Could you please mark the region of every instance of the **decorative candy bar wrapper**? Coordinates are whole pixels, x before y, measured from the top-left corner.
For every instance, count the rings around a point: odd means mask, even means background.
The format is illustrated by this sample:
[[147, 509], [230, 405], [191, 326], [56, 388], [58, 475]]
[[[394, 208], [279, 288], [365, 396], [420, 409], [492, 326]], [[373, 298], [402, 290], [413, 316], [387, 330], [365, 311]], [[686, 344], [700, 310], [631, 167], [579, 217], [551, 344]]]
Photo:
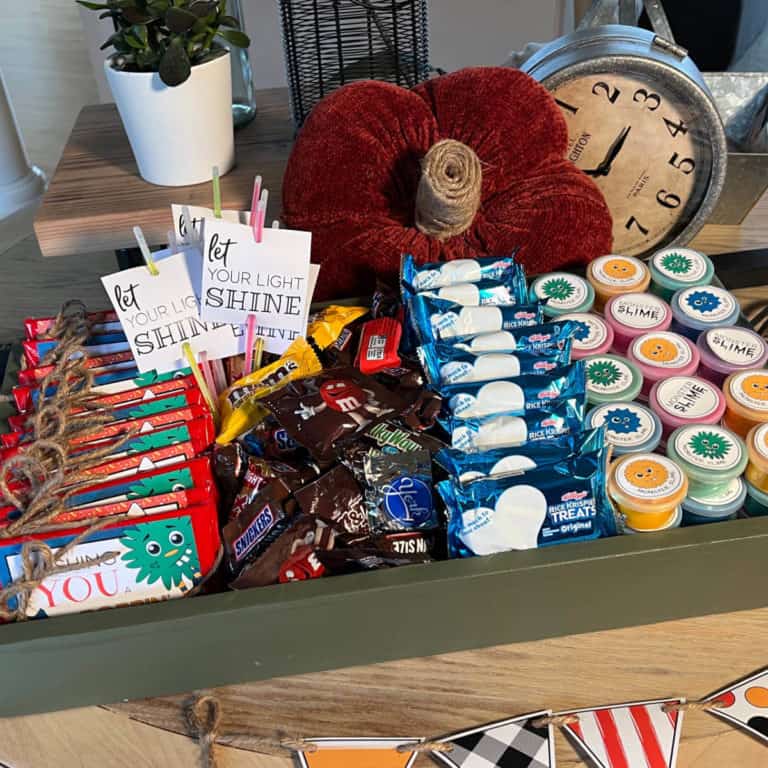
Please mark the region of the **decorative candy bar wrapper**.
[[503, 282], [519, 267], [515, 260], [515, 253], [507, 256], [491, 257], [475, 259], [457, 259], [449, 261], [426, 263], [418, 265], [411, 254], [404, 254], [401, 261], [400, 276], [402, 285], [412, 293], [437, 289], [462, 284], [488, 281]]
[[229, 515], [230, 520], [235, 519], [244, 508], [250, 504], [263, 487], [273, 480], [280, 479], [289, 490], [293, 491], [305, 485], [318, 477], [319, 473], [317, 466], [310, 462], [297, 466], [293, 466], [277, 461], [271, 461], [261, 458], [249, 457], [243, 481], [239, 490], [234, 499]]
[[498, 448], [515, 447], [530, 441], [545, 440], [562, 435], [581, 432], [584, 415], [584, 404], [573, 399], [556, 401], [547, 409], [527, 411], [524, 416], [501, 414], [477, 419], [467, 420], [450, 417], [445, 424], [451, 439], [451, 447], [466, 452], [475, 452]]
[[308, 326], [308, 336], [311, 342], [301, 338], [295, 340], [278, 360], [240, 379], [221, 394], [220, 399], [222, 426], [217, 442], [224, 445], [254, 426], [266, 416], [266, 412], [258, 401], [266, 395], [294, 379], [309, 376], [320, 372], [323, 366], [316, 351], [328, 348], [340, 339], [348, 325], [367, 313], [367, 309], [360, 307], [346, 307], [331, 305], [312, 319]]
[[309, 454], [268, 411], [267, 416], [253, 428], [239, 439], [249, 454], [265, 458], [286, 461], [301, 461], [308, 460]]
[[438, 489], [449, 511], [448, 535], [449, 557], [462, 557], [533, 548], [616, 535], [618, 531], [615, 513], [605, 490], [606, 474], [606, 453], [601, 450], [518, 475], [477, 480], [465, 485], [449, 480], [438, 483]]
[[511, 380], [497, 380], [478, 383], [456, 384], [442, 387], [440, 392], [444, 399], [448, 410], [455, 419], [474, 419], [501, 413], [512, 415], [522, 415], [528, 411], [550, 407], [554, 402], [569, 399], [585, 402], [586, 394], [586, 380], [584, 362], [579, 361], [556, 369], [546, 376], [535, 374], [523, 375]]
[[344, 441], [355, 437], [371, 424], [399, 414], [405, 407], [403, 400], [371, 377], [366, 377], [353, 367], [327, 369], [316, 375], [291, 382], [262, 401], [293, 438], [302, 445], [322, 464], [332, 463], [342, 451]]
[[365, 535], [369, 533], [368, 513], [365, 505], [364, 492], [352, 473], [342, 465], [337, 465], [321, 477], [298, 490], [294, 491], [294, 497], [305, 514], [315, 516], [341, 531], [351, 534]]
[[526, 352], [537, 352], [555, 348], [560, 349], [573, 340], [579, 324], [571, 320], [557, 320], [539, 325], [530, 326], [514, 331], [498, 331], [475, 336], [467, 341], [456, 342], [452, 340], [447, 342], [437, 342], [435, 345], [439, 352], [452, 348], [477, 355], [492, 352], [505, 352], [509, 353]]
[[403, 453], [390, 453], [378, 452], [366, 456], [364, 463], [364, 475], [366, 484], [365, 495], [371, 529], [376, 532], [435, 528], [438, 524], [438, 515], [432, 495], [431, 455], [428, 451], [421, 450]]
[[346, 548], [335, 548], [331, 550], [321, 550], [315, 553], [317, 558], [328, 575], [342, 575], [432, 562], [434, 558], [429, 553], [415, 552], [401, 552], [384, 550], [374, 547], [353, 546]]
[[445, 448], [436, 454], [435, 461], [451, 475], [461, 483], [467, 483], [477, 479], [527, 471], [562, 461], [575, 455], [602, 449], [605, 444], [605, 429], [598, 428], [581, 433], [577, 432], [524, 444], [513, 449], [496, 449], [475, 453], [466, 453], [455, 449]]
[[[117, 333], [93, 337], [87, 340], [84, 349], [85, 357], [100, 357], [130, 351], [132, 351], [124, 333]], [[46, 355], [60, 343], [55, 339], [22, 340], [23, 359], [26, 367], [36, 367], [41, 366]]]
[[521, 351], [513, 353], [493, 352], [475, 354], [440, 345], [426, 344], [418, 347], [418, 355], [430, 385], [441, 393], [445, 386], [460, 383], [481, 382], [512, 378], [528, 374], [550, 374], [553, 370], [570, 362], [571, 341], [567, 340], [563, 347], [537, 351]]
[[355, 363], [362, 373], [371, 375], [384, 370], [398, 367], [402, 363], [398, 351], [402, 334], [402, 324], [394, 318], [378, 318], [366, 322], [362, 328], [357, 358]]
[[[215, 563], [220, 544], [215, 503], [205, 503], [180, 512], [176, 511], [135, 520], [118, 522], [92, 534], [63, 558], [60, 564], [83, 563], [81, 568], [47, 577], [30, 595], [26, 611], [27, 617], [38, 618], [126, 605], [141, 604], [182, 597], [209, 574]], [[21, 549], [30, 540], [44, 541], [55, 552], [83, 532], [84, 528], [73, 528], [65, 531], [0, 540], [0, 583], [5, 586], [22, 575]], [[91, 564], [110, 551], [115, 556], [97, 565]], [[10, 600], [10, 608], [16, 608], [15, 598]]]
[[[95, 374], [112, 370], [117, 370], [122, 367], [135, 367], [135, 361], [130, 350], [109, 355], [87, 358], [83, 362], [84, 366]], [[53, 366], [41, 366], [22, 369], [18, 373], [18, 381], [19, 385], [33, 386], [40, 383], [53, 370]]]
[[219, 493], [222, 522], [231, 507], [243, 481], [247, 467], [247, 454], [240, 443], [235, 442], [224, 446], [214, 445], [212, 455], [212, 469]]
[[542, 323], [544, 318], [543, 309], [540, 303], [518, 305], [507, 307], [490, 306], [476, 307], [465, 307], [446, 300], [418, 294], [408, 301], [408, 316], [419, 339], [424, 343], [431, 341], [444, 340], [463, 342], [481, 334], [512, 330]]
[[[88, 312], [86, 316], [91, 333], [95, 335], [123, 331], [115, 312], [110, 310], [100, 311]], [[28, 341], [50, 336], [50, 332], [57, 320], [56, 316], [41, 318], [28, 318], [24, 320], [25, 337]]]
[[[147, 510], [162, 512], [206, 502], [216, 495], [209, 459], [200, 457], [170, 469], [160, 469], [138, 474], [127, 479], [119, 479], [107, 482], [98, 482], [75, 493], [65, 500], [66, 511], [53, 518], [52, 524], [67, 523], [99, 517], [122, 514], [141, 516], [147, 514]], [[0, 511], [0, 525], [16, 518], [17, 514], [13, 507], [2, 507]]]

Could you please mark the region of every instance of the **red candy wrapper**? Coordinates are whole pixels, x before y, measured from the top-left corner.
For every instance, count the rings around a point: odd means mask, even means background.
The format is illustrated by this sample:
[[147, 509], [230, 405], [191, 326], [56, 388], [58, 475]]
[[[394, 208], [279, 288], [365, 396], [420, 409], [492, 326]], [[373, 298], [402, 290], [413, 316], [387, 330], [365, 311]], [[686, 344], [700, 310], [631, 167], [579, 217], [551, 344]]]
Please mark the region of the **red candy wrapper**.
[[[122, 332], [122, 327], [114, 310], [105, 310], [87, 313], [87, 318], [89, 322], [92, 334]], [[49, 336], [51, 329], [56, 321], [56, 317], [48, 317], [44, 318], [28, 318], [24, 320], [25, 335], [27, 340], [33, 340]]]
[[[96, 373], [108, 371], [120, 370], [122, 368], [135, 368], [135, 361], [132, 353], [128, 351], [98, 357], [88, 358], [84, 361], [85, 367]], [[53, 366], [29, 367], [18, 372], [18, 385], [31, 386], [38, 384], [53, 370]]]
[[381, 317], [365, 323], [362, 329], [358, 355], [357, 365], [360, 371], [368, 376], [383, 370], [399, 367], [401, 363], [398, 351], [402, 334], [402, 324], [395, 319], [388, 317]]

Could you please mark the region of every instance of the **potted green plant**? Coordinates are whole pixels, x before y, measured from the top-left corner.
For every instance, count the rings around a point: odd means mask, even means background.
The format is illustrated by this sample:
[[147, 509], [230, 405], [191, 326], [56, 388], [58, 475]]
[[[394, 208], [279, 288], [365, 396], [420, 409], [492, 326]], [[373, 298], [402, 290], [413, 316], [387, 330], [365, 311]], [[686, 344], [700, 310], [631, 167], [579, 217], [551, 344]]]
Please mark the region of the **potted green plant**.
[[231, 99], [232, 88], [229, 51], [217, 42], [218, 36], [236, 47], [246, 47], [250, 42], [234, 17], [227, 15], [226, 0], [107, 0], [103, 3], [77, 0], [79, 4], [112, 19], [116, 30], [101, 47], [115, 49], [105, 62], [105, 71], [142, 177], [151, 183], [169, 186], [189, 185], [210, 180], [212, 167], [217, 165], [222, 175], [234, 165], [234, 144]]

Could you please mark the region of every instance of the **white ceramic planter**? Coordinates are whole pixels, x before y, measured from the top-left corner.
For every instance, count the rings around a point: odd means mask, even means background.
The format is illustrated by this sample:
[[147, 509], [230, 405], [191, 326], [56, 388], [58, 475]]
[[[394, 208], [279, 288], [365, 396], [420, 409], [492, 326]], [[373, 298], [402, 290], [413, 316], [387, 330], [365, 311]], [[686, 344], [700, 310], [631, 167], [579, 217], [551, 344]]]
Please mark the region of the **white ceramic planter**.
[[108, 59], [105, 63], [105, 72], [142, 177], [150, 183], [165, 186], [183, 186], [211, 181], [213, 166], [218, 166], [221, 176], [230, 170], [234, 163], [234, 146], [230, 57], [229, 52], [213, 60], [194, 66], [188, 80], [174, 88], [164, 84], [157, 73], [123, 72], [112, 68]]

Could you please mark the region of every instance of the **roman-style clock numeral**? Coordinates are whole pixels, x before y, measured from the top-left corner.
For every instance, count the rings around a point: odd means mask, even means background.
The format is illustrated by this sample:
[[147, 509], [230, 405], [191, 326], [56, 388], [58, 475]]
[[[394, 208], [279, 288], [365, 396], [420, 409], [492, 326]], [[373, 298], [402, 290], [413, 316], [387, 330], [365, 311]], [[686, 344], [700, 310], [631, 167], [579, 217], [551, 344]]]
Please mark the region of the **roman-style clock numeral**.
[[655, 111], [661, 105], [661, 98], [658, 94], [650, 92], [643, 88], [640, 88], [633, 93], [633, 101], [636, 102], [643, 103], [644, 107], [650, 111]]
[[563, 109], [568, 112], [572, 114], [576, 114], [579, 108], [572, 105], [559, 99], [555, 99], [555, 102]]
[[656, 199], [659, 204], [665, 207], [672, 209], [676, 208], [680, 205], [681, 201], [680, 197], [663, 189], [662, 189], [657, 192]]
[[618, 88], [614, 87], [612, 88], [606, 83], [602, 81], [597, 81], [592, 88], [592, 93], [595, 95], [603, 94], [612, 104], [616, 102], [621, 92]]
[[631, 230], [632, 226], [636, 226], [639, 231], [645, 236], [647, 236], [649, 232], [649, 229], [642, 226], [639, 222], [634, 216], [630, 216], [625, 225], [626, 230]]
[[686, 134], [688, 130], [683, 121], [681, 120], [678, 124], [672, 121], [665, 117], [663, 119], [667, 129], [674, 139], [679, 133]]
[[695, 168], [695, 161], [691, 158], [679, 158], [678, 153], [674, 153], [668, 162], [668, 163], [686, 175], [692, 173]]

